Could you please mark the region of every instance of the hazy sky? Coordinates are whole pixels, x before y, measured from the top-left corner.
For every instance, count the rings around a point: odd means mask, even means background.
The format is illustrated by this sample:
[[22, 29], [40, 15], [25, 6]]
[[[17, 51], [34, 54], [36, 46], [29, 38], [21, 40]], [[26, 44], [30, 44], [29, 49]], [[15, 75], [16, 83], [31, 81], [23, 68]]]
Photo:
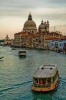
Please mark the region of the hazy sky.
[[49, 20], [50, 24], [50, 28], [51, 26], [62, 25], [66, 25], [66, 0], [0, 0], [0, 39], [6, 38], [4, 37], [8, 34], [10, 38], [13, 38], [14, 37], [14, 33], [21, 31], [23, 28], [24, 22], [27, 20], [29, 12], [31, 12], [33, 19], [36, 22], [37, 28], [41, 22], [42, 18], [44, 21]]

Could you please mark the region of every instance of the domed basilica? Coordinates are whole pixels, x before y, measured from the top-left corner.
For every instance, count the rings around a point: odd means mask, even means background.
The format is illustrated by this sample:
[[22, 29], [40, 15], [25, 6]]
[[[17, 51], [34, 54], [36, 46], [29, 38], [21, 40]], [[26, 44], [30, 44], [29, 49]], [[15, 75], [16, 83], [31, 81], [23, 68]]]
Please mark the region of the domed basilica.
[[36, 24], [32, 19], [32, 17], [31, 12], [28, 16], [28, 20], [24, 23], [23, 31], [25, 32], [36, 33], [37, 31]]
[[58, 32], [49, 32], [49, 21], [48, 21], [43, 22], [43, 19], [38, 27], [38, 28], [37, 30], [36, 23], [33, 21], [31, 13], [29, 13], [27, 21], [24, 23], [23, 30], [19, 32], [14, 34], [14, 46], [17, 47], [33, 48], [35, 48], [48, 49], [50, 45], [50, 41], [53, 40], [59, 40], [63, 37], [62, 34], [61, 34]]
[[[24, 23], [23, 32], [25, 32], [36, 33], [37, 31], [36, 23], [32, 20], [32, 16], [31, 13], [29, 13], [28, 18], [28, 20]], [[49, 21], [46, 22], [46, 20], [44, 23], [42, 19], [41, 23], [38, 28], [38, 31], [43, 31], [41, 32], [48, 31], [49, 31]]]

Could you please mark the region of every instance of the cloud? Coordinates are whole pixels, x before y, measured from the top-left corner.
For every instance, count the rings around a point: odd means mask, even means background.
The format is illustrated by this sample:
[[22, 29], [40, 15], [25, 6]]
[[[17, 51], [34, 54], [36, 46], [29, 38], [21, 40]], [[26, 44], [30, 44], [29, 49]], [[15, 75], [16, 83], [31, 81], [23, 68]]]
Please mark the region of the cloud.
[[0, 0], [0, 12], [3, 12], [1, 13], [0, 14], [1, 16], [1, 14], [5, 15], [5, 14], [8, 15], [8, 14], [11, 15], [13, 11], [13, 15], [15, 15], [17, 11], [17, 14], [22, 15], [20, 13], [34, 12], [39, 13], [39, 14], [43, 12], [43, 13], [47, 14], [45, 13], [57, 12], [59, 8], [59, 13], [63, 11], [62, 10], [63, 8], [65, 12], [66, 10], [66, 0]]
[[0, 8], [3, 7], [4, 8], [8, 8], [9, 9], [10, 8], [15, 9], [19, 9], [26, 8], [24, 9], [29, 8], [37, 8], [42, 7], [40, 8], [47, 7], [53, 7], [51, 8], [56, 7], [60, 7], [58, 6], [63, 7], [66, 5], [65, 2], [66, 4], [66, 0], [0, 0]]
[[[9, 33], [14, 33], [16, 29], [19, 30], [21, 30], [19, 29], [23, 27], [22, 26], [27, 19], [29, 12], [31, 12], [33, 17], [33, 19], [36, 23], [38, 27], [39, 23], [40, 25], [42, 18], [44, 21], [49, 20], [51, 26], [52, 25], [62, 25], [66, 24], [66, 0], [0, 0], [0, 26], [1, 30], [0, 28], [1, 32], [2, 32], [5, 33], [5, 31], [3, 32], [3, 27], [6, 31], [6, 28], [7, 30], [6, 32]], [[11, 27], [14, 29], [12, 30], [13, 29], [9, 30], [10, 25], [9, 27], [9, 25], [11, 22]], [[14, 21], [14, 26], [13, 24]], [[3, 22], [3, 26], [2, 24]]]
[[52, 3], [66, 3], [66, 0], [46, 0]]
[[[0, 3], [0, 7], [6, 8], [5, 7], [11, 8], [15, 9], [14, 8], [20, 9], [21, 8], [26, 8], [24, 9], [29, 8], [38, 7], [36, 6], [38, 5], [43, 3], [39, 2], [37, 1], [39, 0], [32, 0], [34, 1], [30, 0], [2, 0]], [[7, 1], [7, 2], [6, 3], [6, 1]], [[36, 5], [36, 4], [37, 4], [37, 5]]]

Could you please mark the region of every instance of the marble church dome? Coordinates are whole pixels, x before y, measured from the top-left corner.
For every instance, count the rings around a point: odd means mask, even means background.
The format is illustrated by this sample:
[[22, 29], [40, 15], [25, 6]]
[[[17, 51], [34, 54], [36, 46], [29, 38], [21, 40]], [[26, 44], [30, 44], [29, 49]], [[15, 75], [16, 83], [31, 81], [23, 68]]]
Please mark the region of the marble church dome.
[[32, 19], [32, 15], [30, 14], [28, 15], [28, 19], [24, 24], [23, 31], [32, 32], [33, 32], [33, 33], [37, 31], [36, 24]]

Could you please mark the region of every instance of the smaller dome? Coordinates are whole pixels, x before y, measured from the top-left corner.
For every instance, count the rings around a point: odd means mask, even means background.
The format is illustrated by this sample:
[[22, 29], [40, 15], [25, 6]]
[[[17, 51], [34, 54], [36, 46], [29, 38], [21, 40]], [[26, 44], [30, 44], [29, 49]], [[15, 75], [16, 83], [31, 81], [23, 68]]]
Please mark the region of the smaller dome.
[[39, 24], [39, 29], [45, 29], [45, 24], [44, 24], [42, 19], [40, 26]]

